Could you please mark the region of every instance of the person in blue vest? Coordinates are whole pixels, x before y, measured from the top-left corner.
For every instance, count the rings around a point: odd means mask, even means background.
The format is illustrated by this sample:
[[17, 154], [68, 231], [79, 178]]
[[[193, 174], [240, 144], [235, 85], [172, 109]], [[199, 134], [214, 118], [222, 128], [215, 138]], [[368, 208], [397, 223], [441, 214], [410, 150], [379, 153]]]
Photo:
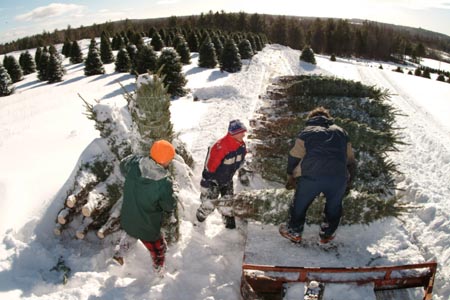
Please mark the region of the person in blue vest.
[[154, 270], [161, 275], [163, 270], [165, 260], [166, 244], [163, 234], [161, 232], [161, 227], [163, 219], [163, 212], [171, 212], [175, 207], [176, 203], [173, 190], [173, 186], [168, 168], [175, 155], [175, 148], [171, 143], [165, 140], [158, 140], [153, 143], [147, 156], [131, 155], [123, 159], [120, 164], [120, 169], [125, 178], [123, 194], [123, 202], [121, 210], [120, 221], [123, 231], [121, 235], [120, 241], [113, 258], [118, 264], [123, 265], [124, 261], [123, 256], [138, 240], [149, 250], [152, 258]]
[[323, 107], [317, 107], [308, 114], [305, 128], [299, 134], [292, 149], [289, 151], [287, 171], [288, 176], [286, 188], [291, 189], [295, 188], [294, 198], [289, 213], [289, 222], [280, 225], [279, 231], [282, 236], [296, 243], [301, 242], [308, 207], [319, 193], [323, 193], [326, 199], [326, 204], [324, 210], [324, 219], [321, 225], [319, 234], [321, 243], [329, 243], [335, 236], [335, 232], [338, 227], [342, 213], [342, 200], [355, 175], [356, 163], [351, 144], [345, 130], [335, 124], [328, 110]]
[[[247, 130], [244, 124], [238, 119], [229, 122], [228, 131], [226, 135], [217, 141], [209, 148], [202, 174], [202, 178], [200, 183], [201, 187], [201, 193], [200, 198], [202, 202], [196, 213], [197, 221], [204, 222], [208, 215], [214, 211], [215, 207], [214, 200], [220, 197], [229, 197], [234, 194], [233, 181], [233, 177], [237, 170], [244, 164], [245, 156], [247, 152], [245, 143], [243, 139]], [[225, 222], [225, 227], [229, 229], [234, 229], [236, 225], [234, 216], [223, 213], [223, 217]]]

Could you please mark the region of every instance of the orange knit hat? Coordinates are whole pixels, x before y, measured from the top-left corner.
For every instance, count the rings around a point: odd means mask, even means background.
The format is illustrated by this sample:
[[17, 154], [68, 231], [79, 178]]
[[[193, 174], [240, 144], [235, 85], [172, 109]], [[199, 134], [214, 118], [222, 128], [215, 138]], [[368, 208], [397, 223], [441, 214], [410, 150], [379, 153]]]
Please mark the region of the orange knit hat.
[[169, 142], [165, 140], [157, 140], [159, 141], [155, 141], [151, 147], [150, 151], [150, 155], [153, 160], [160, 164], [166, 164], [168, 163], [174, 158], [175, 154], [175, 149], [173, 145]]

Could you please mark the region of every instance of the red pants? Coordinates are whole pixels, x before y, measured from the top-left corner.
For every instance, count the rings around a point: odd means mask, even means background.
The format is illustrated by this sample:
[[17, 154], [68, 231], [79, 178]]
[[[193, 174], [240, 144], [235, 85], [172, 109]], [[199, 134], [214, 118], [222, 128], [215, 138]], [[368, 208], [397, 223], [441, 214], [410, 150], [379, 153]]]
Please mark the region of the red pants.
[[140, 240], [149, 251], [152, 257], [153, 261], [153, 265], [155, 269], [158, 269], [163, 267], [164, 266], [165, 256], [166, 248], [167, 250], [166, 242], [163, 236], [158, 240], [153, 242], [146, 241]]

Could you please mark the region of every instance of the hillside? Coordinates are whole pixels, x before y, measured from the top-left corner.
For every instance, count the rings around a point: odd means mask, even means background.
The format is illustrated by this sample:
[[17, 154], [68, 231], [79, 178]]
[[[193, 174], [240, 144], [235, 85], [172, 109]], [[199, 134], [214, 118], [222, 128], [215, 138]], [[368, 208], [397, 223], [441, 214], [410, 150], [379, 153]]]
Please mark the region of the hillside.
[[[77, 92], [90, 102], [98, 101], [119, 110], [126, 105], [119, 82], [129, 91], [134, 90], [134, 77], [128, 74], [114, 73], [114, 64], [106, 65], [106, 74], [89, 77], [83, 75], [83, 64], [72, 65], [65, 59], [66, 74], [63, 82], [52, 84], [41, 83], [33, 73], [17, 84], [15, 94], [0, 98], [0, 200], [0, 299], [166, 299], [238, 299], [242, 258], [248, 228], [243, 220], [238, 222], [238, 230], [226, 230], [217, 211], [200, 226], [195, 220], [195, 212], [199, 204], [199, 182], [207, 148], [212, 142], [225, 134], [229, 120], [239, 118], [248, 125], [260, 106], [267, 105], [260, 98], [273, 80], [282, 75], [309, 74], [332, 75], [389, 89], [392, 94], [392, 104], [400, 113], [396, 121], [406, 145], [389, 155], [402, 172], [397, 178], [400, 194], [419, 208], [402, 220], [388, 219], [367, 226], [341, 227], [336, 241], [374, 257], [389, 258], [390, 262], [437, 260], [439, 264], [433, 299], [446, 300], [450, 295], [450, 250], [447, 243], [450, 238], [450, 189], [446, 183], [450, 181], [450, 104], [448, 100], [450, 84], [394, 72], [395, 65], [383, 63], [383, 70], [379, 69], [380, 62], [357, 60], [340, 60], [332, 63], [328, 57], [316, 55], [317, 66], [299, 62], [299, 51], [278, 45], [268, 45], [251, 60], [245, 61], [241, 72], [231, 74], [217, 69], [197, 68], [198, 54], [192, 53], [192, 63], [183, 68], [190, 91], [186, 96], [172, 101], [171, 112], [175, 131], [194, 158], [194, 167], [190, 169], [183, 165], [176, 166], [183, 204], [180, 242], [169, 249], [167, 256], [167, 275], [159, 281], [150, 269], [150, 259], [145, 248], [139, 245], [127, 256], [124, 267], [116, 266], [110, 259], [112, 252], [110, 241], [100, 241], [92, 234], [84, 240], [61, 239], [52, 235], [56, 214], [62, 206], [78, 165], [89, 156], [98, 134], [84, 114], [85, 110]], [[62, 286], [58, 272], [50, 271], [61, 255], [71, 269], [68, 283]], [[273, 186], [256, 175], [250, 189], [261, 189]], [[351, 252], [345, 252], [341, 264], [353, 265]], [[283, 251], [268, 253], [283, 260]], [[306, 229], [311, 236], [318, 230], [312, 226]], [[273, 236], [273, 244], [280, 243], [280, 236]], [[246, 189], [236, 182], [236, 190]], [[83, 40], [84, 52], [89, 41]]]

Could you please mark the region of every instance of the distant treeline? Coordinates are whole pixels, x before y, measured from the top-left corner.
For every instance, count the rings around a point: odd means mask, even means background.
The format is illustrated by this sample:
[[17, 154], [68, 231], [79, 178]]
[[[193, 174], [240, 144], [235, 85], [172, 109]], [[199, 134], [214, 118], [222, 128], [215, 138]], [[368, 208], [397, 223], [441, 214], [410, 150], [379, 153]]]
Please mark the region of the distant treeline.
[[136, 32], [143, 36], [147, 36], [151, 29], [177, 28], [181, 30], [198, 29], [212, 29], [227, 32], [251, 32], [265, 35], [270, 43], [276, 43], [288, 46], [294, 49], [302, 49], [306, 45], [310, 45], [314, 52], [318, 53], [348, 57], [352, 56], [356, 57], [387, 60], [393, 57], [402, 57], [406, 55], [417, 57], [436, 57], [436, 53], [428, 49], [432, 49], [450, 53], [450, 37], [445, 35], [425, 30], [368, 21], [360, 21], [340, 19], [327, 19], [255, 14], [249, 14], [242, 12], [237, 13], [215, 12], [210, 11], [199, 15], [138, 20], [126, 20], [93, 25], [85, 27], [73, 28], [69, 25], [66, 30], [57, 30], [22, 38], [5, 44], [0, 44], [0, 54], [21, 50], [42, 47], [46, 45], [62, 43], [68, 40], [77, 40], [98, 37], [104, 32], [108, 32], [112, 36], [118, 33], [128, 32]]

